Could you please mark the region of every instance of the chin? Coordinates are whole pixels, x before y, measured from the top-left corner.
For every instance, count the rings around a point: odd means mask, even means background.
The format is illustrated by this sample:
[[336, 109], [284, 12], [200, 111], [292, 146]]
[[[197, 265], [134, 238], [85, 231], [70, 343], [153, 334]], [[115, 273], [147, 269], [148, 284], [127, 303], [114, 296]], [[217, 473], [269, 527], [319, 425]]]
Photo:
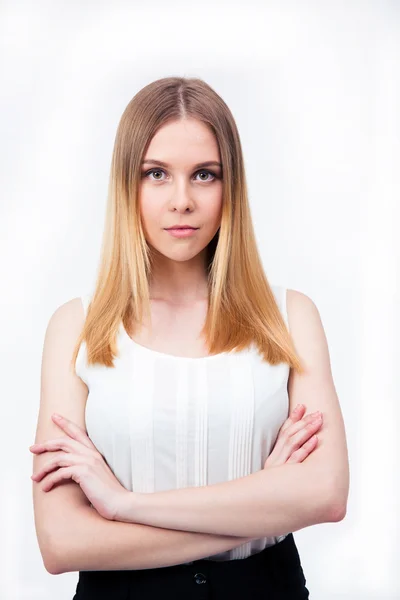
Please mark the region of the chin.
[[191, 260], [197, 256], [201, 250], [199, 251], [190, 252], [170, 253], [163, 253], [164, 257], [177, 262], [186, 262]]
[[185, 262], [191, 260], [203, 251], [205, 251], [206, 247], [200, 249], [196, 248], [188, 249], [190, 248], [176, 248], [175, 251], [171, 251], [171, 248], [164, 248], [160, 246], [159, 247], [149, 244], [152, 250], [157, 256], [161, 257], [178, 262]]

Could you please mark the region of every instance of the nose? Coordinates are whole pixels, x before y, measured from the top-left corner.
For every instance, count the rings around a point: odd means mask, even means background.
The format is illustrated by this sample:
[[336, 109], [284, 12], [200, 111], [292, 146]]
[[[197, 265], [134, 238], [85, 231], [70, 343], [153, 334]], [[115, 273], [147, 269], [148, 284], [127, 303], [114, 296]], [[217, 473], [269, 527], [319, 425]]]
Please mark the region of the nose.
[[189, 190], [187, 184], [184, 180], [180, 181], [178, 180], [176, 184], [172, 186], [171, 193], [170, 206], [172, 210], [176, 210], [179, 212], [184, 212], [188, 210], [193, 210], [193, 199]]

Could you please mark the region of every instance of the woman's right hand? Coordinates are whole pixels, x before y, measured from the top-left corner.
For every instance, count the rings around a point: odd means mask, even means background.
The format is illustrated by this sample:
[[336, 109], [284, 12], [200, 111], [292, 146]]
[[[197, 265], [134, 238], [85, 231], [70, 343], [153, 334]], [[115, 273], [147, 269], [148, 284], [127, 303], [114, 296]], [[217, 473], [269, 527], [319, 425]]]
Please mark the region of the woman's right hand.
[[[281, 427], [273, 449], [265, 462], [263, 469], [281, 465], [285, 463], [297, 463], [301, 462], [315, 449], [318, 439], [315, 434], [320, 428], [322, 424], [322, 414], [318, 411], [303, 418], [305, 411], [305, 406], [300, 404], [300, 407], [293, 411]], [[316, 419], [319, 412], [319, 419]]]

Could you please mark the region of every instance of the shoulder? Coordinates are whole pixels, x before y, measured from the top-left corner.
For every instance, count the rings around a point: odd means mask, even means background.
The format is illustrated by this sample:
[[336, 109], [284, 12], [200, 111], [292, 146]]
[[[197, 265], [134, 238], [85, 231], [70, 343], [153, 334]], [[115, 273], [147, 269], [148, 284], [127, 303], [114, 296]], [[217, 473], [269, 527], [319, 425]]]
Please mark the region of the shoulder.
[[289, 327], [293, 341], [299, 354], [305, 363], [306, 368], [312, 365], [317, 366], [321, 371], [328, 372], [330, 368], [330, 362], [328, 345], [324, 328], [319, 310], [312, 298], [300, 291], [292, 289], [287, 289], [286, 300]]
[[85, 318], [85, 313], [83, 303], [81, 297], [76, 297], [65, 302], [57, 307], [52, 313], [48, 322], [45, 337], [47, 341], [51, 340], [51, 344], [56, 343], [56, 340], [71, 340], [71, 345], [75, 339], [76, 340], [84, 324]]
[[[75, 363], [79, 365], [80, 350], [81, 346], [77, 350], [77, 343], [85, 322], [85, 316], [81, 296], [67, 301], [57, 307], [52, 314], [49, 320], [45, 331], [42, 354], [42, 377], [47, 386], [51, 386], [51, 376], [56, 377], [59, 381], [63, 381], [66, 388], [71, 386], [71, 378], [70, 380], [72, 361], [73, 357], [76, 356]], [[72, 371], [73, 380], [79, 379], [78, 374]]]
[[286, 293], [286, 303], [289, 322], [295, 326], [299, 326], [299, 323], [305, 319], [303, 318], [314, 320], [319, 320], [319, 311], [314, 301], [307, 295], [301, 291], [287, 288]]
[[76, 297], [65, 302], [57, 307], [52, 314], [49, 321], [49, 326], [57, 327], [63, 323], [67, 325], [75, 324], [81, 326], [84, 320], [84, 309], [82, 297]]

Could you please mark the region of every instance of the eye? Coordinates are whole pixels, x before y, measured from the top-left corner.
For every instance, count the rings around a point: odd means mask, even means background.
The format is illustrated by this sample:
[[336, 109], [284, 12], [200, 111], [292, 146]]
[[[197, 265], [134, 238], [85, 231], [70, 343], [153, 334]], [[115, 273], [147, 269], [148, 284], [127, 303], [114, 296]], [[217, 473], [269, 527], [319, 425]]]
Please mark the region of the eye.
[[217, 178], [217, 175], [214, 173], [208, 170], [201, 170], [196, 173], [196, 175], [201, 173], [209, 175], [213, 176], [212, 177], [212, 179], [202, 180], [207, 182], [209, 181], [212, 181]]
[[[165, 172], [161, 169], [157, 169], [155, 168], [146, 172], [143, 176], [146, 178], [151, 174], [156, 173], [163, 173]], [[156, 180], [161, 180], [158, 178], [156, 178]]]
[[[202, 174], [210, 175], [213, 179], [201, 179], [202, 182], [208, 183], [220, 178], [217, 174], [209, 170], [203, 170], [205, 169], [198, 171], [197, 171], [195, 175]], [[142, 174], [144, 178], [148, 178], [148, 176], [152, 174], [156, 174], [165, 173], [164, 169], [154, 168]], [[162, 179], [158, 177], [152, 180], [155, 181], [162, 181]]]

